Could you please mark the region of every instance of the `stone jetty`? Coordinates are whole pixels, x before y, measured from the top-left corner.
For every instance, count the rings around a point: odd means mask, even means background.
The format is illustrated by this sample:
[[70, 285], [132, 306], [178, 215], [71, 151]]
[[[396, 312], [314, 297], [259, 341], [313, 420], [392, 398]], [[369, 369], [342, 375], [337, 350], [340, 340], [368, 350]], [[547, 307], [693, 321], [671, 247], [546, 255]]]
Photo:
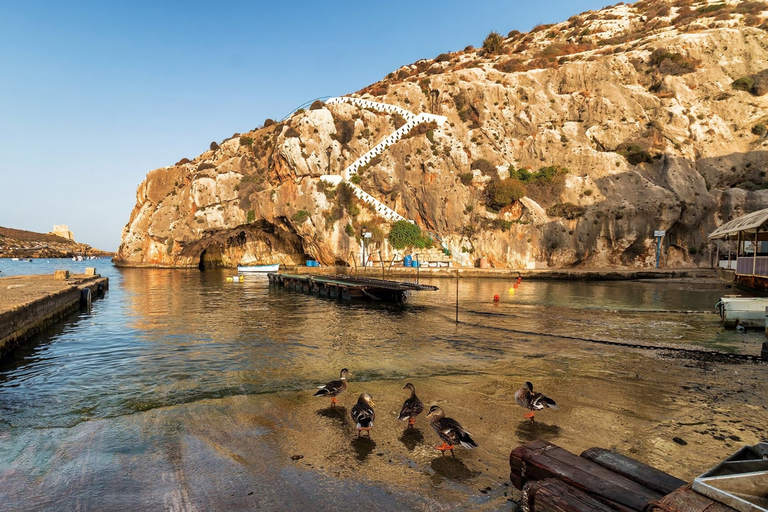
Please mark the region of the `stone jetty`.
[[82, 305], [88, 307], [92, 300], [102, 295], [108, 288], [109, 283], [108, 278], [102, 277], [92, 269], [87, 269], [87, 275], [71, 275], [66, 271], [58, 271], [53, 275], [16, 276], [0, 278], [0, 359], [24, 340], [76, 310]]

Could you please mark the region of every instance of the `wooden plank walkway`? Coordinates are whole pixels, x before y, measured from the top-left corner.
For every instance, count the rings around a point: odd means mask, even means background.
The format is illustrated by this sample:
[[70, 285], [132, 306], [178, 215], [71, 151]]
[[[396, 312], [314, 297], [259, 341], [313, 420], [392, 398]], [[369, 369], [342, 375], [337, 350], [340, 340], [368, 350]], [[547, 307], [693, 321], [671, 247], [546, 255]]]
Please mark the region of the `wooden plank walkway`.
[[270, 284], [323, 297], [338, 299], [368, 299], [399, 302], [403, 302], [411, 291], [436, 291], [439, 287], [408, 282], [402, 282], [360, 277], [320, 275], [309, 275], [278, 273], [268, 273]]

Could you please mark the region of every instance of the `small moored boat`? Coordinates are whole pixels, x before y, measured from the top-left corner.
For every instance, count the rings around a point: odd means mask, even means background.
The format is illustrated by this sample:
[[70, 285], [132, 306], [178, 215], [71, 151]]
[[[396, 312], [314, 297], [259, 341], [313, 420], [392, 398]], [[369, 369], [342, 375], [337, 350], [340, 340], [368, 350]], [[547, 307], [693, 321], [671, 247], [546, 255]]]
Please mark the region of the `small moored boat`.
[[746, 327], [756, 327], [761, 328], [765, 326], [766, 322], [766, 309], [768, 306], [768, 298], [752, 297], [722, 297], [716, 306], [725, 327], [731, 327], [737, 326]]
[[279, 270], [280, 263], [276, 264], [262, 265], [240, 266], [237, 267], [238, 273], [258, 273], [275, 272]]

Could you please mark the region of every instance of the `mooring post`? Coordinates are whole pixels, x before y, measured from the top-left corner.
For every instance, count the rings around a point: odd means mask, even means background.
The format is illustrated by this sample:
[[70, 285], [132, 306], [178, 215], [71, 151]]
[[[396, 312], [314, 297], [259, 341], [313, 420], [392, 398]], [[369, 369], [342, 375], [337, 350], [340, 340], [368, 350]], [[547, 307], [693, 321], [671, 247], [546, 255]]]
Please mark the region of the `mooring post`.
[[456, 290], [455, 313], [455, 323], [458, 323], [459, 321], [458, 317], [459, 313], [459, 269], [457, 266], [456, 271]]

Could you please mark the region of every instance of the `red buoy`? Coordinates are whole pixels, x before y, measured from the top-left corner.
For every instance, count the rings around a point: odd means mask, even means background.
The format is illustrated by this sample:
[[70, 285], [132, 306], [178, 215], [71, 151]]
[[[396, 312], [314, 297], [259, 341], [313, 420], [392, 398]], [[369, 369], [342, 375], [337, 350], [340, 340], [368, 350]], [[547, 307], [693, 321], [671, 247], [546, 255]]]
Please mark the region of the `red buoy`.
[[493, 301], [496, 303], [500, 301], [500, 297], [497, 293], [495, 296], [494, 294]]

